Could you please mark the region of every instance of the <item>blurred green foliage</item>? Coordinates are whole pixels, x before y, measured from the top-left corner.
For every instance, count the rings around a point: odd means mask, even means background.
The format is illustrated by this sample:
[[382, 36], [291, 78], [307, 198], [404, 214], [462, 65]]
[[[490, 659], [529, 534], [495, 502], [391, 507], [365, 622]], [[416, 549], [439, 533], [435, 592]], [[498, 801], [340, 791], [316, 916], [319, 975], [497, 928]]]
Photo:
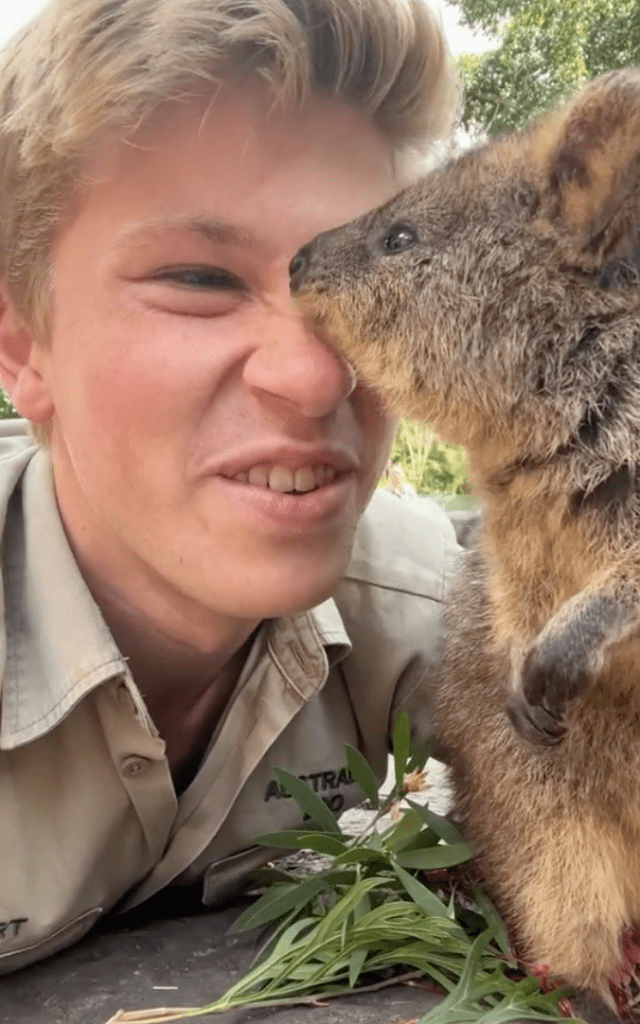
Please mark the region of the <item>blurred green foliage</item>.
[[18, 414], [14, 408], [7, 394], [0, 388], [0, 419], [16, 418]]
[[466, 494], [468, 487], [468, 467], [464, 452], [461, 448], [441, 442], [427, 425], [407, 420], [400, 420], [396, 433], [390, 457], [390, 467], [381, 482], [381, 486], [401, 492], [402, 488], [402, 477], [394, 473], [394, 468], [399, 466], [406, 481], [417, 494]]
[[495, 37], [496, 47], [479, 55], [465, 55], [460, 59], [465, 86], [465, 104], [463, 123], [467, 130], [495, 135], [525, 126], [537, 115], [553, 106], [591, 78], [613, 69], [640, 64], [640, 3], [636, 0], [458, 0], [467, 24]]

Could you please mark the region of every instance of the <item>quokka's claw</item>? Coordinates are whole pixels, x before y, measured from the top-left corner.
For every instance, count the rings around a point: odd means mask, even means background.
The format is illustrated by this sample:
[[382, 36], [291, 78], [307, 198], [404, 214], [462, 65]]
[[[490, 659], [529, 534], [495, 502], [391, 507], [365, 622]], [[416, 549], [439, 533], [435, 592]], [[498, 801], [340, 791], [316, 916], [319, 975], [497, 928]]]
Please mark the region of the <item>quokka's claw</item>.
[[541, 706], [530, 705], [521, 697], [513, 695], [507, 703], [506, 710], [510, 720], [518, 734], [535, 745], [544, 746], [554, 746], [562, 742], [566, 731], [563, 721]]
[[589, 686], [590, 679], [577, 658], [569, 659], [562, 649], [562, 644], [557, 645], [558, 649], [552, 644], [547, 643], [541, 650], [535, 644], [530, 650], [522, 667], [521, 686], [524, 697], [531, 705], [543, 705], [551, 716], [557, 717], [561, 716], [567, 703], [586, 692]]

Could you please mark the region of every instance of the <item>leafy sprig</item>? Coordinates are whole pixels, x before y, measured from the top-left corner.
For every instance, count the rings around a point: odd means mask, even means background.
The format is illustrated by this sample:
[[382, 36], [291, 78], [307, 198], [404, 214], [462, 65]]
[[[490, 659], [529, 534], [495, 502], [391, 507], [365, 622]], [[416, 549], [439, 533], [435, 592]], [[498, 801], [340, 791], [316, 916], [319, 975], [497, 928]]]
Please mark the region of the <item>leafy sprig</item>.
[[[502, 921], [486, 896], [475, 885], [460, 886], [455, 869], [471, 857], [472, 851], [452, 823], [408, 796], [423, 785], [422, 771], [428, 752], [411, 753], [407, 717], [401, 714], [394, 730], [393, 743], [396, 783], [384, 801], [370, 767], [358, 751], [347, 746], [347, 763], [352, 776], [376, 813], [360, 835], [346, 834], [327, 805], [306, 783], [282, 769], [273, 769], [278, 782], [297, 802], [310, 821], [310, 828], [266, 834], [256, 840], [266, 846], [321, 854], [327, 866], [303, 875], [274, 866], [254, 873], [261, 895], [233, 924], [232, 932], [267, 928], [267, 938], [252, 968], [219, 998], [204, 1007], [119, 1012], [106, 1024], [156, 1024], [218, 1014], [240, 1007], [315, 1004], [334, 998], [427, 977], [444, 991], [444, 999], [418, 1024], [507, 1024], [512, 1021], [562, 1021], [559, 1003], [566, 993], [559, 990], [542, 994], [536, 978], [524, 977], [516, 968]], [[385, 827], [381, 819], [393, 809], [397, 819]]]

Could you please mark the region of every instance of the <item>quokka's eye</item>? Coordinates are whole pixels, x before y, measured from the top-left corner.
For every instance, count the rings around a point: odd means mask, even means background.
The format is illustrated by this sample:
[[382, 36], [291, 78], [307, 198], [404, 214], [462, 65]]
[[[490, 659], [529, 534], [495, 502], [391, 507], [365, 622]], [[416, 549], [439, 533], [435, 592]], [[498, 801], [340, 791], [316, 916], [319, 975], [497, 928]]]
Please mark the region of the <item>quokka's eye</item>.
[[392, 226], [383, 238], [382, 243], [383, 250], [389, 254], [395, 254], [409, 249], [415, 246], [418, 241], [418, 235], [415, 229], [409, 225], [401, 223]]

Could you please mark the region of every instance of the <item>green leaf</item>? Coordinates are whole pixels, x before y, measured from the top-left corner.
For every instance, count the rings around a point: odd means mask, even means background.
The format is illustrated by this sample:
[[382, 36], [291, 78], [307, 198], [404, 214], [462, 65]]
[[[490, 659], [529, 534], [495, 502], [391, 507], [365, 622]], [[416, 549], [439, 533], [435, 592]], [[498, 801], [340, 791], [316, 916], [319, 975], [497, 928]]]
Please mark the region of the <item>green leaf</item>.
[[447, 868], [463, 863], [473, 857], [473, 850], [469, 843], [459, 843], [450, 845], [433, 847], [429, 849], [401, 852], [397, 854], [397, 861], [402, 867], [418, 869], [426, 871]]
[[230, 932], [240, 932], [263, 926], [275, 920], [297, 906], [301, 909], [324, 888], [324, 879], [317, 874], [297, 885], [280, 885], [268, 891], [238, 917], [231, 927]]
[[396, 852], [404, 849], [416, 836], [420, 832], [423, 823], [421, 815], [415, 810], [411, 809], [403, 814], [401, 819], [395, 824], [393, 828], [385, 837], [385, 846], [391, 851]]
[[450, 916], [448, 909], [435, 894], [406, 871], [395, 860], [392, 865], [393, 869], [402, 885], [414, 902], [424, 910], [427, 914], [449, 920]]
[[312, 917], [305, 917], [292, 922], [281, 933], [276, 942], [271, 949], [268, 957], [260, 963], [263, 969], [269, 959], [272, 963], [276, 963], [283, 959], [292, 949], [295, 943], [299, 941], [300, 934], [310, 927], [315, 927], [316, 919]]
[[422, 772], [429, 758], [432, 756], [436, 746], [436, 740], [433, 738], [421, 745], [412, 747], [407, 764], [407, 772], [411, 772], [415, 771]]
[[330, 856], [336, 856], [348, 849], [345, 842], [326, 832], [315, 832], [303, 830], [291, 830], [273, 833], [269, 833], [255, 837], [255, 842], [261, 845], [286, 849], [309, 850]]
[[378, 877], [363, 879], [355, 883], [337, 903], [322, 921], [318, 929], [317, 937], [320, 941], [327, 937], [336, 926], [341, 924], [345, 917], [351, 913], [369, 891], [384, 884], [386, 879]]
[[436, 833], [444, 842], [452, 844], [463, 842], [464, 838], [454, 824], [445, 817], [438, 815], [429, 808], [407, 798], [406, 803], [420, 813], [426, 825]]
[[356, 869], [351, 868], [343, 869], [338, 864], [338, 858], [334, 858], [334, 866], [322, 872], [326, 885], [337, 889], [342, 886], [352, 886], [357, 882], [359, 877]]
[[371, 769], [368, 763], [362, 754], [355, 748], [348, 744], [346, 746], [346, 755], [347, 765], [353, 779], [360, 787], [374, 809], [379, 809], [379, 798], [378, 785]]
[[337, 820], [325, 802], [304, 782], [290, 773], [282, 769], [274, 767], [272, 771], [280, 785], [294, 798], [301, 808], [321, 830], [338, 835], [342, 834], [338, 824]]
[[398, 792], [400, 791], [405, 776], [408, 757], [410, 749], [410, 732], [408, 716], [404, 711], [398, 717], [394, 728], [392, 740], [392, 747], [395, 770], [395, 779]]
[[367, 837], [367, 844], [370, 849], [374, 851], [383, 852], [383, 843], [382, 838], [380, 834], [376, 829]]
[[371, 899], [369, 893], [366, 892], [359, 903], [355, 907], [353, 913], [353, 919], [355, 923], [371, 911]]
[[263, 983], [273, 977], [274, 973], [287, 958], [296, 944], [305, 943], [305, 939], [300, 940], [298, 936], [313, 924], [313, 919], [304, 918], [290, 924], [280, 937], [277, 943], [268, 956], [255, 965], [226, 991], [216, 1002], [207, 1007], [202, 1007], [200, 1012], [205, 1012], [212, 1007], [219, 1009], [226, 1009], [234, 1005], [242, 1005], [252, 1002], [252, 993]]
[[473, 898], [478, 907], [491, 929], [493, 936], [498, 947], [507, 959], [512, 957], [511, 949], [505, 925], [497, 911], [489, 899], [484, 892], [478, 885], [474, 885], [473, 890]]
[[367, 846], [356, 846], [351, 849], [347, 850], [335, 858], [335, 865], [360, 864], [364, 864], [378, 862], [389, 863], [383, 852], [371, 848]]
[[349, 960], [349, 987], [353, 989], [355, 986], [366, 961], [368, 953], [366, 948], [353, 950]]
[[404, 847], [404, 851], [415, 850], [422, 850], [436, 846], [440, 841], [440, 837], [430, 829], [423, 827], [409, 843]]
[[[469, 1021], [474, 1018], [469, 1016], [469, 1003], [482, 993], [474, 991], [474, 982], [477, 988], [477, 976], [479, 975], [481, 958], [492, 936], [489, 928], [475, 940], [467, 957], [458, 983], [453, 991], [430, 1013], [420, 1020], [418, 1024], [443, 1024], [456, 1021]], [[456, 1016], [455, 1010], [462, 1011], [463, 1016]]]

